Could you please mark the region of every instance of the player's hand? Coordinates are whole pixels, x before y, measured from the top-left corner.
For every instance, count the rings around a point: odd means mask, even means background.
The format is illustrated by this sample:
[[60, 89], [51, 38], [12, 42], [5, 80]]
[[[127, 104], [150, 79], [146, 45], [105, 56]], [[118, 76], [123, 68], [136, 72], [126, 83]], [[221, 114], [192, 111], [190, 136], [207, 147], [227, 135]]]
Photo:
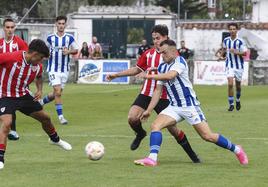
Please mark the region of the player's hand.
[[42, 95], [42, 91], [37, 91], [34, 96], [34, 101], [37, 101], [41, 99]]
[[105, 78], [106, 81], [110, 81], [114, 79], [115, 77], [116, 79], [116, 75], [114, 74], [107, 74]]
[[157, 71], [158, 70], [157, 67], [151, 67], [146, 69], [148, 70], [146, 71]]
[[146, 75], [148, 75], [144, 72], [142, 72], [138, 74], [134, 77], [139, 78], [146, 79]]
[[67, 47], [64, 47], [63, 50], [63, 55], [68, 55], [69, 53], [69, 51]]
[[150, 116], [150, 112], [146, 110], [146, 111], [143, 112], [140, 118], [141, 121], [143, 122], [147, 121]]
[[233, 48], [232, 48], [228, 50], [230, 51], [228, 52], [235, 54], [236, 54], [237, 50]]

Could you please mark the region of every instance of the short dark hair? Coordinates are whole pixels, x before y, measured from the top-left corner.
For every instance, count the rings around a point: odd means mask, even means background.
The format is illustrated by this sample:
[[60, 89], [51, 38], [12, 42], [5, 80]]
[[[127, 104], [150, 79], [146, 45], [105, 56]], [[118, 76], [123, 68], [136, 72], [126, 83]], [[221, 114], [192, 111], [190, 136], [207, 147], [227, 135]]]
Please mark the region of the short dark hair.
[[15, 23], [13, 19], [11, 18], [5, 18], [3, 22], [3, 25], [4, 27], [6, 22], [11, 22]]
[[176, 44], [175, 41], [171, 40], [172, 39], [168, 39], [163, 41], [160, 43], [160, 46], [166, 45], [171, 46], [175, 46], [176, 48]]
[[67, 17], [65, 16], [61, 16], [63, 15], [56, 17], [56, 22], [60, 20], [65, 20], [66, 23], [67, 21]]
[[237, 23], [230, 23], [228, 24], [228, 28], [229, 30], [230, 26], [232, 26], [236, 27], [237, 30], [239, 27]]
[[43, 55], [44, 55], [44, 57], [48, 58], [50, 53], [49, 50], [49, 49], [44, 41], [40, 39], [34, 39], [34, 41], [33, 39], [29, 45], [29, 50], [27, 51], [32, 52], [37, 52]]
[[168, 31], [169, 33], [168, 28], [167, 26], [163, 24], [158, 24], [160, 25], [155, 25], [152, 29], [151, 33], [158, 33], [162, 36], [168, 36]]

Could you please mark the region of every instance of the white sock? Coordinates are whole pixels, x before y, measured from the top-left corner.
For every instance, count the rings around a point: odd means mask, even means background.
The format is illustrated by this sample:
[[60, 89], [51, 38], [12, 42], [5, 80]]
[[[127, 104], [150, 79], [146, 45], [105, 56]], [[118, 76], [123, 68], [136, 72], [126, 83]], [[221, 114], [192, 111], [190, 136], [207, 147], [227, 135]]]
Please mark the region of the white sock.
[[157, 158], [158, 154], [156, 153], [150, 153], [148, 157], [153, 160], [156, 161], [157, 161]]
[[235, 154], [238, 154], [240, 152], [240, 148], [236, 145], [234, 151]]

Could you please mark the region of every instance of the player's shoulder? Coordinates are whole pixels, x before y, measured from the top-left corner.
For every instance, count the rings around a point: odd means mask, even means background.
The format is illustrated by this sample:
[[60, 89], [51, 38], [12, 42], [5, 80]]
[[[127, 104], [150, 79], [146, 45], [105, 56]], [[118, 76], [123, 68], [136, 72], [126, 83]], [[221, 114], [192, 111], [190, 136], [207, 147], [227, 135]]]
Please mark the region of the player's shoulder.
[[225, 42], [231, 39], [231, 37], [229, 36], [227, 37], [225, 37], [223, 41], [224, 42]]

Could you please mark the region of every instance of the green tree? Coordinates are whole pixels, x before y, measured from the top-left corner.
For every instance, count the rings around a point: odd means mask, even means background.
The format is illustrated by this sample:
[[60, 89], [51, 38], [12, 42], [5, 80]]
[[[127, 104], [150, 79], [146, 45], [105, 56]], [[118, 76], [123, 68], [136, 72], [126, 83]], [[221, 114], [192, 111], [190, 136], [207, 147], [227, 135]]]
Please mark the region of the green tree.
[[[207, 18], [207, 7], [206, 3], [200, 3], [200, 1], [198, 0], [183, 0], [185, 1], [180, 0], [181, 4], [180, 2], [180, 18], [184, 18], [186, 14], [187, 15], [187, 19], [200, 18]], [[170, 1], [164, 0], [156, 0], [155, 5], [161, 6], [165, 7], [170, 10], [174, 13], [178, 13], [178, 2], [179, 0], [168, 0]]]
[[[225, 14], [228, 14], [228, 19], [232, 18], [235, 19], [243, 19], [243, 0], [223, 0], [218, 2], [218, 7], [220, 7], [221, 11], [217, 14], [217, 18], [223, 19], [225, 18]], [[245, 14], [251, 14], [252, 10], [252, 5], [250, 1], [249, 0], [245, 0], [246, 5]]]

